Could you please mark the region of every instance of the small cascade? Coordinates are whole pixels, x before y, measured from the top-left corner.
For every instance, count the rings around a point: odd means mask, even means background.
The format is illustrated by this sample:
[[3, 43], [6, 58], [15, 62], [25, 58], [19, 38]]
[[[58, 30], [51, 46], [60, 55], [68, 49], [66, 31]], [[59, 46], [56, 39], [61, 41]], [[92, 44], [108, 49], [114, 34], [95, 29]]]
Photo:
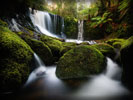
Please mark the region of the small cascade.
[[37, 68], [31, 73], [25, 85], [29, 84], [30, 83], [36, 79], [38, 78], [36, 77], [40, 77], [44, 75], [45, 75], [46, 71], [46, 67], [42, 61], [36, 53], [34, 53], [35, 63]]
[[114, 62], [109, 58], [107, 58], [107, 68], [105, 73], [105, 77], [106, 76], [110, 78], [120, 80], [122, 71], [122, 69], [118, 66], [119, 65]]
[[78, 41], [83, 41], [83, 35], [84, 31], [83, 27], [84, 21], [82, 20], [78, 20]]
[[94, 40], [88, 41], [84, 41], [83, 32], [84, 34], [84, 21], [82, 20], [78, 20], [78, 34], [77, 39], [66, 39], [65, 42], [74, 42], [78, 44], [83, 43], [81, 42], [85, 42], [91, 45], [93, 44], [97, 44], [96, 43]]
[[106, 99], [110, 97], [118, 97], [122, 95], [128, 95], [129, 91], [122, 85], [120, 79], [122, 71], [120, 67], [109, 58], [107, 58], [107, 68], [105, 72], [104, 74], [104, 72], [99, 75], [93, 76], [91, 80], [89, 80], [89, 82], [85, 84], [79, 89], [77, 93], [73, 93], [76, 95], [74, 96], [83, 97], [88, 97], [97, 98], [101, 97], [102, 98], [106, 98]]
[[57, 29], [56, 31], [57, 27], [58, 17], [57, 15], [53, 15], [54, 19], [53, 17], [53, 32], [56, 33], [57, 33]]
[[35, 52], [34, 54], [35, 62], [37, 67], [44, 66], [45, 66], [41, 59], [39, 57]]
[[66, 35], [64, 33], [64, 18], [62, 18], [61, 23], [61, 37], [64, 39], [66, 39]]

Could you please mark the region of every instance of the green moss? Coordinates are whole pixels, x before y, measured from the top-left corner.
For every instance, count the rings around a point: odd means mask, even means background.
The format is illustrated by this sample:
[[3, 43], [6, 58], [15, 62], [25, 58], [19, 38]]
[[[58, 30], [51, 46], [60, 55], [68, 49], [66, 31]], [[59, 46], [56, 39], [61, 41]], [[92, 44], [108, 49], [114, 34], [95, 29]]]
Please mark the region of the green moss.
[[24, 28], [22, 33], [22, 30], [21, 32], [17, 32], [18, 35], [23, 38], [28, 37], [29, 38], [33, 38], [34, 36], [34, 32], [26, 28]]
[[90, 46], [97, 48], [95, 49], [97, 49], [104, 55], [112, 58], [115, 57], [116, 53], [115, 52], [114, 46], [113, 48], [111, 45], [105, 43], [101, 43], [99, 44], [95, 44]]
[[61, 78], [62, 79], [77, 78], [81, 78], [86, 77], [90, 75], [97, 74], [101, 72], [102, 72], [105, 67], [105, 65], [106, 61], [104, 56], [103, 56], [101, 52], [94, 48], [90, 46], [80, 46], [76, 47], [65, 53], [60, 59], [57, 65], [56, 73], [57, 77]]
[[[30, 72], [30, 65], [32, 61], [33, 56], [33, 52], [29, 45], [18, 36], [14, 33], [9, 30], [8, 28], [4, 27], [0, 27], [0, 59], [0, 79], [1, 83], [0, 83], [2, 90], [6, 90], [5, 89], [9, 90], [13, 89], [13, 90], [20, 86], [20, 84], [22, 85], [26, 80], [27, 79]], [[15, 84], [12, 84], [13, 83]]]
[[64, 22], [65, 20], [65, 30], [64, 31], [68, 39], [69, 38], [77, 38], [78, 28], [77, 29], [78, 22], [77, 24], [77, 19], [69, 17], [65, 17]]
[[125, 41], [123, 43], [121, 49], [127, 48], [131, 46], [132, 44], [133, 46], [133, 36], [131, 37]]
[[62, 50], [62, 42], [58, 39], [50, 37], [45, 35], [41, 35], [40, 38], [41, 41], [45, 43], [43, 44], [46, 44], [51, 50], [53, 55], [56, 59], [56, 62], [60, 56], [61, 48]]
[[72, 42], [63, 42], [62, 45], [63, 46], [60, 53], [62, 55], [71, 49], [77, 46], [77, 44]]
[[53, 56], [50, 48], [45, 44], [41, 41], [33, 39], [27, 38], [23, 39], [29, 44], [32, 49], [33, 51], [34, 49], [34, 52], [38, 54], [41, 59], [43, 60], [46, 65], [50, 65], [53, 64]]
[[84, 42], [80, 43], [80, 45], [89, 45], [89, 43], [87, 42]]
[[116, 48], [120, 49], [122, 45], [125, 41], [125, 39], [121, 39], [115, 38], [117, 39], [111, 39], [105, 42], [111, 45]]
[[0, 26], [7, 27], [8, 27], [8, 24], [0, 19]]

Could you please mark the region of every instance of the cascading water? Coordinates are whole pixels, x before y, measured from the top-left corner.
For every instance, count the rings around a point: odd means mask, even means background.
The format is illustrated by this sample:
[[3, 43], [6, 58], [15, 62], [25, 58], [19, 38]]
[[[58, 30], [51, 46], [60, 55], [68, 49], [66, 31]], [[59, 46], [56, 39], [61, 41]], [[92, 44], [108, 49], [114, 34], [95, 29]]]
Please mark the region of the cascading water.
[[[32, 12], [33, 12], [30, 8], [30, 17], [35, 27], [37, 27], [36, 31], [37, 30], [38, 31], [39, 29], [40, 32], [49, 36], [60, 38], [65, 38], [64, 31], [63, 33], [64, 29], [64, 19], [56, 15], [50, 14], [47, 12], [35, 10], [34, 11], [33, 15]], [[57, 29], [57, 25], [60, 26], [58, 21], [60, 21], [61, 19], [61, 25], [62, 23], [61, 27], [61, 35], [59, 35], [60, 33], [57, 33]], [[57, 35], [55, 34], [59, 34]]]
[[88, 83], [84, 84], [84, 86], [79, 89], [79, 90], [75, 95], [79, 97], [89, 97], [96, 98], [98, 99], [99, 97], [106, 98], [113, 97], [117, 97], [122, 95], [126, 95], [130, 92], [124, 87], [123, 87], [120, 81], [122, 71], [120, 67], [109, 58], [107, 58], [107, 67], [106, 71], [101, 74], [97, 76], [94, 76]]
[[83, 35], [84, 31], [83, 27], [84, 21], [82, 20], [78, 20], [78, 41], [83, 41]]
[[35, 10], [33, 15], [31, 12], [32, 12], [30, 8], [30, 16], [30, 17], [35, 27], [36, 26], [38, 30], [39, 28], [39, 31], [49, 36], [55, 37], [59, 37], [51, 32], [53, 32], [52, 21], [50, 16], [48, 12], [44, 12], [36, 10]]
[[46, 70], [46, 68], [44, 64], [41, 59], [40, 59], [36, 53], [34, 53], [34, 57], [36, 66], [37, 68], [32, 72], [25, 85], [29, 84], [31, 82], [39, 76], [43, 76], [45, 74]]
[[[56, 66], [51, 66], [47, 67], [44, 75], [38, 75], [36, 74], [41, 72], [41, 71], [39, 67], [32, 72], [27, 82], [26, 86], [28, 85], [32, 86], [29, 88], [32, 88], [30, 92], [28, 89], [29, 94], [28, 94], [29, 96], [32, 95], [37, 94], [39, 94], [34, 97], [36, 98], [48, 96], [49, 97], [53, 96], [52, 97], [54, 98], [49, 100], [55, 100], [55, 97], [59, 97], [59, 99], [58, 100], [62, 99], [69, 100], [73, 99], [82, 100], [85, 98], [90, 98], [94, 100], [111, 100], [109, 99], [113, 97], [113, 100], [116, 100], [115, 97], [124, 96], [128, 95], [128, 90], [122, 85], [120, 81], [121, 73], [122, 72], [120, 67], [109, 58], [107, 58], [107, 66], [106, 70], [102, 73], [98, 75], [90, 77], [90, 79], [85, 81], [84, 83], [80, 84], [80, 86], [74, 90], [68, 86], [67, 86], [65, 82], [62, 82], [62, 80], [58, 79], [55, 74]], [[38, 64], [42, 65], [40, 60], [37, 55], [34, 55]], [[69, 82], [75, 83], [75, 80], [70, 79], [72, 80]], [[72, 88], [74, 84], [72, 84], [68, 83], [71, 85]], [[28, 97], [24, 97], [27, 98], [29, 98]], [[69, 99], [66, 98], [68, 97]], [[36, 81], [33, 81], [34, 80]], [[80, 99], [81, 98], [83, 99]]]
[[64, 39], [66, 39], [66, 35], [64, 33], [64, 18], [62, 18], [61, 23], [61, 37]]
[[93, 40], [89, 41], [84, 41], [83, 35], [84, 31], [84, 21], [82, 20], [78, 20], [78, 35], [77, 39], [67, 39], [64, 41], [69, 42], [77, 42], [75, 43], [79, 44], [83, 42], [87, 42], [89, 44], [95, 44], [97, 43]]

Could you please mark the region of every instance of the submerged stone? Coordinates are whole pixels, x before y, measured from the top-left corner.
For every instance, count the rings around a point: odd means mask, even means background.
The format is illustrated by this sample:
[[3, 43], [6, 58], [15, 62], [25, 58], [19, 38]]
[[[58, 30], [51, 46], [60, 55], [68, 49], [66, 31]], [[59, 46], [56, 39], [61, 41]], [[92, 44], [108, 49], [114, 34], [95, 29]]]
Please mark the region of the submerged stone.
[[105, 69], [106, 64], [106, 60], [102, 53], [96, 49], [90, 46], [80, 46], [76, 47], [65, 53], [60, 59], [57, 65], [56, 73], [57, 77], [59, 77], [61, 79], [65, 79], [78, 78], [82, 78], [87, 77], [91, 75], [97, 74], [101, 72]]

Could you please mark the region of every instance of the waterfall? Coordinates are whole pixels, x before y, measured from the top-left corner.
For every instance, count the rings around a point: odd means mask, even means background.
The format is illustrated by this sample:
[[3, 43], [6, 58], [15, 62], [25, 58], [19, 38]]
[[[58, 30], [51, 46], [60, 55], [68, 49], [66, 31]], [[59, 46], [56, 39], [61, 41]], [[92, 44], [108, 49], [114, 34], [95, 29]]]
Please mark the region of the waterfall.
[[109, 58], [107, 58], [107, 68], [105, 74], [107, 77], [114, 79], [120, 80], [122, 71], [122, 69], [118, 66], [119, 65], [114, 62]]
[[61, 23], [61, 37], [64, 39], [66, 39], [66, 35], [64, 33], [64, 18], [62, 18]]
[[84, 21], [82, 20], [78, 20], [78, 39], [79, 41], [83, 41], [83, 35], [84, 31], [83, 27]]
[[[59, 15], [50, 14], [47, 12], [42, 11], [34, 10], [34, 13], [31, 12], [33, 12], [30, 7], [30, 14], [29, 14], [33, 24], [36, 28], [37, 31], [49, 36], [60, 38], [64, 38], [65, 36], [63, 30], [64, 32], [64, 19], [58, 16]], [[58, 27], [56, 26], [60, 26], [59, 23], [61, 20], [61, 27], [58, 28], [61, 28], [61, 32], [59, 33], [57, 33], [57, 29]]]
[[57, 15], [53, 15], [54, 19], [53, 17], [53, 32], [56, 33], [58, 32], [56, 30], [57, 28], [58, 16]]
[[38, 31], [38, 28], [40, 32], [49, 36], [55, 37], [59, 37], [51, 32], [53, 32], [52, 21], [52, 20], [48, 12], [46, 12], [35, 10], [33, 15], [31, 10], [30, 8], [30, 17], [34, 26], [35, 26], [37, 31]]
[[41, 59], [39, 57], [35, 52], [34, 54], [35, 62], [37, 67], [44, 66], [45, 66]]

